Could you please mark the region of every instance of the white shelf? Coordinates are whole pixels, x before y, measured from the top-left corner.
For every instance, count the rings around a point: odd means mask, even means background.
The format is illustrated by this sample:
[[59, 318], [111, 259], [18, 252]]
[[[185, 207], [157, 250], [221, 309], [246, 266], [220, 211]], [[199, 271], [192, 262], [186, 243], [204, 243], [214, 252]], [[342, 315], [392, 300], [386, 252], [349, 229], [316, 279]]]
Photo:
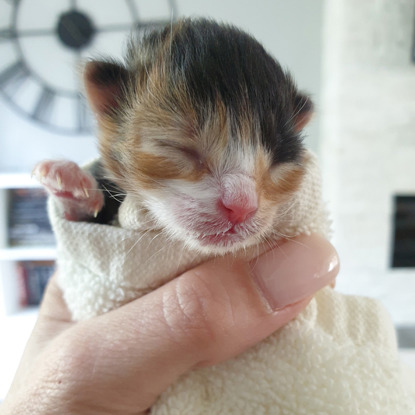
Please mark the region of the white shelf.
[[0, 173], [0, 189], [26, 188], [37, 188], [41, 186], [38, 181], [31, 177], [31, 174], [27, 173], [6, 173], [2, 172], [4, 173]]
[[56, 247], [12, 247], [0, 249], [0, 260], [18, 261], [29, 260], [40, 260], [38, 261], [47, 260], [52, 260], [56, 259]]
[[39, 310], [39, 306], [27, 306], [20, 309], [16, 312], [10, 315], [0, 317], [0, 324], [10, 324], [11, 329], [15, 322], [22, 323], [20, 324], [27, 325], [25, 324], [32, 325], [36, 321], [38, 314]]

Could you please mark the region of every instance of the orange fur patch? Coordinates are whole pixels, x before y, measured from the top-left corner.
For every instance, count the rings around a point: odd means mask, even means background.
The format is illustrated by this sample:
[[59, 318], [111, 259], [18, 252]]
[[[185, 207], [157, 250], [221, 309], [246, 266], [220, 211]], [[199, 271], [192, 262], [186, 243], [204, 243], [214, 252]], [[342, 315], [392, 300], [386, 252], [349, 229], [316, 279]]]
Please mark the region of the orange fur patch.
[[259, 195], [269, 201], [275, 203], [284, 203], [297, 191], [303, 179], [305, 172], [305, 170], [302, 164], [287, 163], [271, 168], [267, 154], [263, 152], [259, 152], [256, 157], [255, 176], [257, 183]]
[[178, 179], [193, 182], [199, 181], [206, 172], [204, 169], [189, 169], [183, 168], [177, 164], [173, 163], [170, 159], [153, 154], [145, 153], [140, 153], [135, 156], [135, 160], [136, 162], [131, 172], [132, 182], [136, 181], [146, 188], [158, 187], [161, 180], [165, 180]]
[[272, 175], [269, 174], [263, 178], [261, 185], [263, 192], [265, 198], [276, 203], [284, 203], [297, 191], [303, 179], [306, 170], [301, 166], [297, 164], [287, 164], [278, 168], [276, 174]]

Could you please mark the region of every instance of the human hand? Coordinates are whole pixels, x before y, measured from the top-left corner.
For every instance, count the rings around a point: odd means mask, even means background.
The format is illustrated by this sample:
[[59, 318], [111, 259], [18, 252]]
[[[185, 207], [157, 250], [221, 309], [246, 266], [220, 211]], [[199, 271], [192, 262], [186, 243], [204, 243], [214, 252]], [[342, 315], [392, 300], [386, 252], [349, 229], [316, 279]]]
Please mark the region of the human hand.
[[181, 375], [193, 368], [216, 364], [235, 356], [263, 339], [293, 319], [308, 303], [316, 291], [334, 281], [339, 267], [338, 257], [333, 247], [318, 235], [298, 237], [283, 243], [249, 263], [229, 257], [218, 258], [194, 268], [156, 290], [109, 313], [81, 322], [72, 322], [54, 275], [50, 281], [41, 306], [38, 320], [27, 346], [9, 393], [0, 409], [1, 415], [76, 414], [144, 414], [161, 393]]

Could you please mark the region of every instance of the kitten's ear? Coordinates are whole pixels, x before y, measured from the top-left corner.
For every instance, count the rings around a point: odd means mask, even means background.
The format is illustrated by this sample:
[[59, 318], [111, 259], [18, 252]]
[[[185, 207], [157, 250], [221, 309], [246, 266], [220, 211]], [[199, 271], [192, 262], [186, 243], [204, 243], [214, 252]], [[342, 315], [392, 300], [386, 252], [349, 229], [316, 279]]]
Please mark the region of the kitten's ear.
[[294, 100], [294, 113], [293, 117], [294, 123], [294, 128], [296, 132], [301, 131], [308, 123], [311, 119], [314, 113], [314, 104], [308, 96], [301, 94], [297, 94]]
[[119, 106], [127, 90], [127, 84], [129, 81], [129, 73], [124, 67], [114, 62], [98, 61], [91, 61], [86, 64], [84, 72], [84, 81], [88, 100], [93, 111], [97, 116], [99, 121], [103, 116], [112, 114]]

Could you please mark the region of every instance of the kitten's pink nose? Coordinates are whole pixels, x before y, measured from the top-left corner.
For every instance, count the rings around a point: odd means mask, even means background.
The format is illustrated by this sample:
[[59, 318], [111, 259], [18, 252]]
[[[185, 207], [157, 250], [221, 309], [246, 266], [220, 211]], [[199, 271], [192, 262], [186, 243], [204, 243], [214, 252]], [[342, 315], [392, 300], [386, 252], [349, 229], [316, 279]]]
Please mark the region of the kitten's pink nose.
[[219, 205], [222, 211], [228, 220], [234, 225], [239, 224], [244, 222], [248, 219], [256, 212], [258, 207], [256, 202], [242, 203], [239, 201], [224, 202], [223, 200], [219, 201]]
[[234, 225], [242, 223], [249, 219], [258, 210], [258, 199], [254, 181], [250, 178], [241, 174], [231, 174], [224, 177], [222, 181], [222, 195], [218, 202], [218, 208], [227, 219]]

